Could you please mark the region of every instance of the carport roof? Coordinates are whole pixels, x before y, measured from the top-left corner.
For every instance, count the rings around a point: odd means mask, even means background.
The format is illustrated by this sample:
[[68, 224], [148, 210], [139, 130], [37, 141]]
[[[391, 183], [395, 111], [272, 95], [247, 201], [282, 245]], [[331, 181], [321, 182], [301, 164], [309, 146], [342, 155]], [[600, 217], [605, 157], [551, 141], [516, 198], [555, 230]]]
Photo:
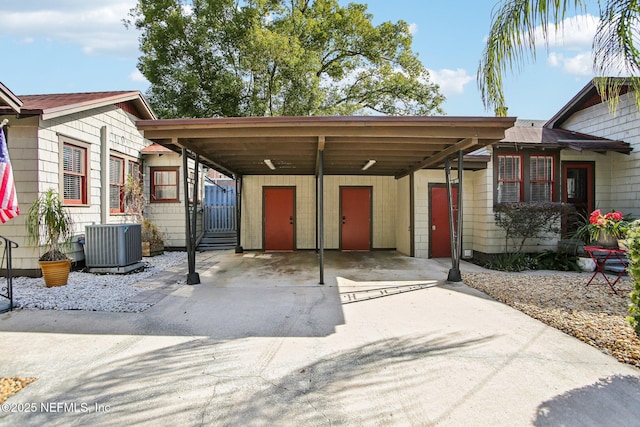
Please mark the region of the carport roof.
[[[229, 175], [316, 175], [318, 170], [319, 150], [324, 152], [324, 175], [377, 175], [403, 177], [419, 169], [442, 167], [445, 159], [456, 155], [460, 151], [467, 154], [504, 138], [505, 130], [513, 126], [515, 117], [441, 117], [407, 116], [399, 117], [377, 116], [311, 116], [307, 117], [270, 117], [144, 120], [137, 122], [138, 129], [144, 132], [144, 137], [179, 153], [183, 147], [199, 155], [202, 163]], [[375, 164], [365, 171], [362, 167], [370, 160], [376, 160]], [[270, 160], [276, 169], [270, 169], [264, 160]]]

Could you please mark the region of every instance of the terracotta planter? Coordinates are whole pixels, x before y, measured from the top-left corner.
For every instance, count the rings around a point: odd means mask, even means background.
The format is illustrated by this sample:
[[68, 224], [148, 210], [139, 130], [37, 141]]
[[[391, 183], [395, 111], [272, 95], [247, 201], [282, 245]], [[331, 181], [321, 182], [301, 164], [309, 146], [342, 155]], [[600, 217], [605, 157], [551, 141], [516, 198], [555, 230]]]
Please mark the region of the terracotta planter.
[[71, 259], [65, 259], [67, 260], [55, 261], [38, 261], [41, 268], [45, 282], [46, 287], [62, 286], [67, 284], [69, 274], [71, 265]]
[[142, 255], [146, 257], [154, 256], [162, 254], [164, 250], [164, 245], [161, 243], [154, 243], [143, 241], [142, 244]]

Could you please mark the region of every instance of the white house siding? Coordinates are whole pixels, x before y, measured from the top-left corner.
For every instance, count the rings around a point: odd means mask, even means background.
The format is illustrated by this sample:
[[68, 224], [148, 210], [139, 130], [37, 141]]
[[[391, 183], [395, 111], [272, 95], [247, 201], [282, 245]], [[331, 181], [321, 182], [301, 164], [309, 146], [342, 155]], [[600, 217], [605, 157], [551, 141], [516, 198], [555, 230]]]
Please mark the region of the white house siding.
[[[186, 219], [184, 207], [185, 194], [184, 179], [182, 168], [183, 162], [182, 157], [175, 153], [167, 153], [162, 155], [152, 154], [145, 154], [143, 159], [144, 191], [146, 202], [143, 215], [156, 225], [163, 235], [165, 247], [186, 248]], [[150, 202], [151, 167], [179, 167], [178, 179], [179, 201], [174, 203], [163, 202], [159, 203]], [[200, 185], [197, 220], [196, 235], [200, 236], [203, 231], [203, 219], [202, 198], [204, 194], [204, 180], [202, 171], [200, 171], [199, 178]], [[194, 161], [189, 159], [188, 164], [191, 169], [194, 165]]]
[[[568, 161], [595, 162], [595, 168], [594, 175], [595, 181], [595, 208], [607, 211], [615, 207], [612, 196], [615, 192], [615, 188], [613, 188], [612, 183], [613, 175], [617, 167], [615, 164], [620, 157], [628, 157], [627, 155], [616, 153], [601, 154], [590, 152], [578, 152], [571, 150], [562, 150], [560, 157], [562, 162]], [[625, 212], [629, 210], [621, 209]]]
[[[603, 155], [594, 154], [590, 156], [596, 163], [596, 185], [595, 203], [596, 207], [606, 211], [614, 209], [640, 217], [640, 194], [637, 190], [640, 186], [640, 121], [640, 117], [633, 92], [621, 96], [620, 103], [614, 115], [610, 113], [607, 104], [603, 103], [595, 105], [574, 114], [562, 124], [563, 128], [606, 138], [624, 141], [630, 143], [633, 150], [630, 155], [615, 153], [610, 153]], [[574, 159], [575, 155], [563, 152], [563, 159]], [[587, 159], [586, 155], [580, 155], [579, 160]]]
[[[446, 184], [446, 180], [444, 171], [434, 170], [420, 170], [415, 173], [414, 186], [414, 202], [415, 230], [414, 234], [415, 244], [415, 257], [420, 258], [427, 258], [430, 256], [429, 249], [430, 224], [429, 219], [430, 210], [429, 199], [429, 184]], [[463, 175], [463, 250], [473, 248], [474, 240], [475, 214], [476, 204], [474, 198], [475, 194], [473, 172], [465, 171]], [[456, 177], [456, 171], [452, 171], [452, 177]]]
[[344, 186], [372, 186], [372, 220], [373, 236], [372, 245], [373, 249], [396, 249], [397, 188], [396, 178], [381, 176], [326, 176], [324, 188], [325, 245], [326, 249], [340, 249], [340, 194], [339, 187]]
[[[472, 181], [474, 186], [472, 220], [473, 224], [471, 249], [475, 252], [479, 252], [487, 254], [503, 253], [515, 249], [515, 244], [511, 239], [506, 247], [504, 230], [496, 225], [494, 217], [493, 170], [494, 172], [493, 161], [490, 161], [485, 169], [469, 173], [468, 181]], [[557, 235], [539, 239], [529, 239], [523, 248], [523, 252], [541, 252], [548, 249], [553, 251], [557, 246]], [[590, 157], [578, 156], [578, 160], [590, 160]], [[561, 154], [561, 160], [568, 160], [572, 158], [563, 158], [564, 150]], [[491, 147], [487, 147], [490, 153], [492, 153]]]
[[[287, 186], [296, 188], [296, 249], [314, 249], [316, 244], [316, 181], [314, 176], [245, 176], [243, 180], [242, 209], [242, 246], [248, 250], [259, 250], [263, 248], [263, 187], [274, 186]], [[324, 199], [325, 249], [339, 249], [339, 227], [340, 223], [339, 212], [339, 186], [373, 186], [373, 243], [373, 248], [396, 248], [396, 185], [394, 177], [346, 176], [324, 176]]]
[[492, 164], [490, 161], [486, 169], [468, 173], [469, 179], [473, 181], [474, 185], [473, 202], [474, 209], [472, 215], [473, 226], [472, 231], [472, 250], [478, 252], [489, 253], [502, 251], [504, 247], [504, 239], [500, 237], [498, 228], [495, 226], [493, 208], [493, 171]]
[[[24, 221], [29, 207], [38, 194], [50, 188], [61, 189], [60, 135], [87, 144], [89, 160], [88, 167], [89, 185], [87, 197], [89, 204], [85, 206], [68, 206], [74, 220], [76, 235], [84, 234], [84, 226], [101, 222], [101, 209], [110, 209], [101, 202], [101, 192], [103, 188], [108, 191], [109, 182], [101, 183], [101, 153], [102, 149], [101, 130], [106, 126], [107, 145], [110, 153], [116, 155], [120, 153], [135, 159], [139, 159], [138, 152], [147, 144], [135, 126], [135, 117], [114, 106], [107, 106], [87, 111], [76, 113], [47, 120], [40, 120], [36, 117], [20, 119], [10, 118], [9, 149], [12, 165], [15, 160], [16, 189], [22, 214], [1, 227], [2, 235], [16, 241], [20, 245], [19, 249], [13, 252], [13, 267], [18, 270], [38, 270], [38, 249], [27, 247]], [[80, 246], [76, 244], [73, 249], [72, 258], [79, 260], [83, 259], [83, 254]], [[108, 222], [123, 222], [123, 216], [107, 214]]]
[[411, 199], [410, 195], [411, 191], [410, 185], [411, 181], [410, 175], [396, 181], [397, 187], [397, 210], [396, 233], [396, 248], [398, 252], [408, 256], [411, 256], [411, 237], [412, 233], [410, 228], [411, 226]]
[[[27, 235], [25, 225], [25, 218], [31, 203], [36, 197], [38, 193], [38, 187], [37, 183], [38, 175], [37, 130], [38, 117], [21, 119], [19, 120], [14, 117], [6, 117], [10, 120], [8, 133], [9, 137], [7, 141], [14, 176], [14, 180], [19, 203], [22, 214], [4, 224], [0, 224], [0, 235], [15, 241], [20, 247], [13, 251], [13, 269], [26, 269], [33, 268], [31, 258], [39, 258], [39, 253], [34, 249], [27, 248]], [[0, 121], [5, 118], [0, 116]]]
[[295, 187], [295, 213], [296, 227], [295, 234], [296, 240], [295, 244], [297, 249], [314, 249], [316, 245], [315, 229], [316, 225], [316, 201], [316, 181], [314, 176], [276, 175], [272, 176], [244, 176], [242, 182], [242, 213], [241, 220], [242, 224], [241, 245], [246, 250], [261, 250], [263, 246], [263, 187]]

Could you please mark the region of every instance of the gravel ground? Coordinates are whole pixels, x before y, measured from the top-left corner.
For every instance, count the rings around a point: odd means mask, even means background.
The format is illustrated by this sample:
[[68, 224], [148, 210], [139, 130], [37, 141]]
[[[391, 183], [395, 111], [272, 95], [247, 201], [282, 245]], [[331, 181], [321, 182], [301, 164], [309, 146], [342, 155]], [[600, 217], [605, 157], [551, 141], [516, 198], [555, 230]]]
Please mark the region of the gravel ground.
[[25, 387], [32, 382], [36, 381], [36, 378], [28, 378], [14, 377], [12, 378], [0, 378], [0, 404], [6, 401], [6, 399], [19, 391]]
[[14, 304], [17, 308], [28, 309], [104, 311], [115, 312], [140, 312], [149, 308], [153, 304], [129, 302], [128, 299], [147, 289], [141, 281], [169, 267], [183, 263], [186, 259], [186, 252], [166, 252], [162, 255], [151, 257], [143, 257], [144, 269], [138, 272], [126, 274], [95, 274], [78, 271], [70, 273], [67, 285], [58, 287], [46, 288], [43, 278], [33, 278], [19, 277], [13, 279], [13, 294]]
[[562, 273], [542, 274], [524, 273], [463, 273], [464, 283], [489, 295], [495, 299], [508, 305], [528, 315], [577, 338], [593, 346], [625, 363], [640, 367], [640, 340], [626, 319], [629, 300], [630, 281], [626, 276], [615, 286], [619, 293], [615, 295], [601, 277], [597, 277], [590, 286], [585, 286], [591, 274]]

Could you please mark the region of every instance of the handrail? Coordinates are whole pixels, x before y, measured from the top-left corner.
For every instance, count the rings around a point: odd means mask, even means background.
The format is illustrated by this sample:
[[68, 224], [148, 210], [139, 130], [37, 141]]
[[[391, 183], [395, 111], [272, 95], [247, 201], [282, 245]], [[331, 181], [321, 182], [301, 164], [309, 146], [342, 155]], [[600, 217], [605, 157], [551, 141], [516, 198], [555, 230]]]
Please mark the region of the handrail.
[[13, 310], [13, 295], [12, 282], [13, 278], [12, 261], [12, 249], [20, 247], [17, 243], [3, 236], [0, 236], [0, 246], [4, 244], [4, 249], [2, 252], [2, 258], [0, 262], [0, 268], [4, 267], [6, 262], [5, 274], [6, 282], [5, 286], [0, 286], [0, 296], [10, 300], [7, 308], [0, 306], [0, 312], [4, 312]]

